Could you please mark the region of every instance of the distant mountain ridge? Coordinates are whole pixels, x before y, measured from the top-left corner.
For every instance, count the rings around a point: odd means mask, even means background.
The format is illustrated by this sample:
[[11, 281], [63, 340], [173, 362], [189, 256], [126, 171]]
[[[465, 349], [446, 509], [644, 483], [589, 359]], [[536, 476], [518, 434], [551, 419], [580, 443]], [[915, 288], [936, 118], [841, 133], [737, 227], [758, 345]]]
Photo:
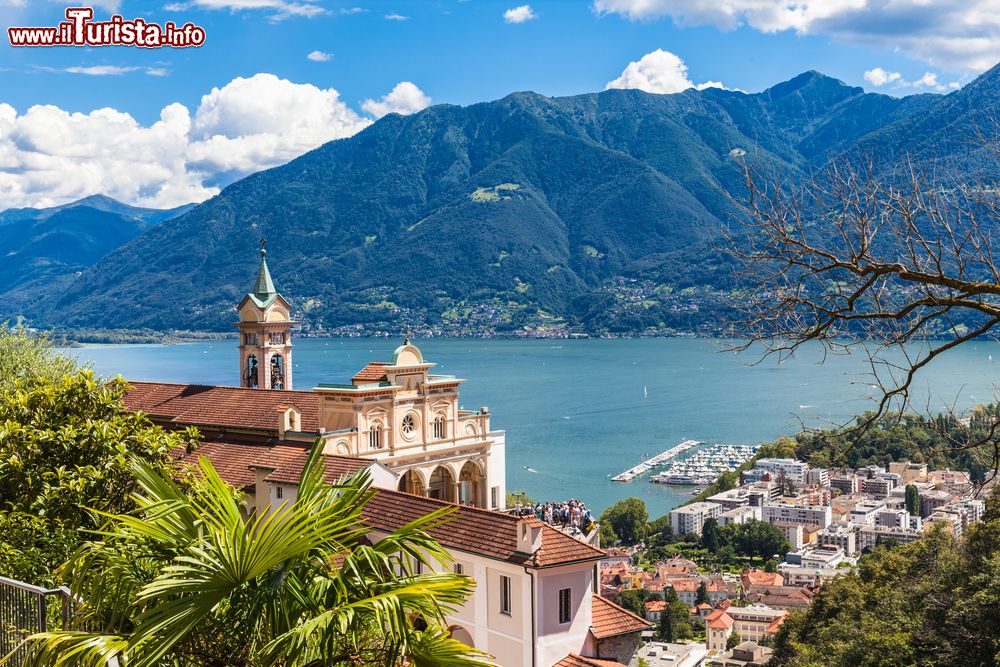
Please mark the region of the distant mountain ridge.
[[44, 209], [32, 208], [9, 209], [0, 213], [0, 292], [6, 292], [8, 298], [15, 302], [20, 298], [31, 300], [33, 293], [65, 287], [76, 275], [102, 258], [157, 224], [183, 214], [193, 208], [191, 204], [168, 210], [162, 210], [130, 206], [103, 195], [93, 195], [71, 203]]
[[756, 94], [710, 88], [663, 96], [622, 89], [557, 99], [526, 92], [466, 107], [439, 105], [410, 116], [388, 115], [352, 138], [331, 142], [280, 167], [248, 176], [185, 214], [148, 229], [65, 284], [35, 289], [29, 299], [21, 286], [0, 297], [41, 325], [229, 329], [233, 307], [254, 276], [256, 240], [267, 236], [270, 266], [279, 290], [294, 301], [297, 317], [311, 329], [364, 325], [371, 328], [436, 328], [459, 332], [548, 328], [588, 331], [655, 332], [711, 328], [735, 297], [730, 259], [715, 249], [731, 221], [744, 185], [738, 156], [780, 167], [793, 179], [813, 173], [835, 158], [873, 158], [888, 168], [907, 155], [919, 164], [948, 164], [960, 176], [997, 178], [995, 164], [970, 144], [972, 129], [998, 116], [1000, 73], [996, 67], [957, 92], [895, 98], [863, 90], [811, 71]]

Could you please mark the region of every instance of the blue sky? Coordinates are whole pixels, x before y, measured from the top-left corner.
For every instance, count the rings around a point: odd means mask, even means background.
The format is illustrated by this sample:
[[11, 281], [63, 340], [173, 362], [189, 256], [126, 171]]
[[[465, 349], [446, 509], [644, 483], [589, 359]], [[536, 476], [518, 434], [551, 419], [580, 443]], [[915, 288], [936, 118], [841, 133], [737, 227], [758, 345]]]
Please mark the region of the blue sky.
[[[105, 0], [94, 9], [99, 20], [115, 9], [127, 19], [139, 16], [156, 23], [191, 21], [207, 29], [207, 44], [196, 49], [78, 48], [14, 48], [0, 39], [0, 206], [59, 203], [97, 187], [136, 204], [168, 205], [209, 196], [234, 177], [287, 160], [323, 141], [353, 133], [386, 111], [413, 112], [429, 103], [472, 104], [524, 89], [555, 96], [601, 91], [610, 82], [666, 93], [710, 81], [753, 93], [809, 69], [884, 93], [946, 92], [970, 80], [1000, 57], [1000, 35], [996, 17], [983, 24], [974, 12], [987, 8], [991, 0], [923, 3], [918, 0], [805, 0], [792, 12], [785, 2], [731, 0], [725, 5], [689, 0], [591, 0], [522, 3], [485, 0], [443, 0], [339, 3], [328, 0], [198, 0], [163, 2]], [[45, 146], [55, 126], [68, 133], [114, 131], [115, 142], [128, 133], [138, 145], [161, 152], [165, 134], [186, 136], [182, 152], [161, 161], [160, 172], [181, 169], [184, 178], [169, 187], [154, 175], [121, 178], [128, 166], [77, 150]], [[66, 5], [48, 0], [0, 0], [0, 24], [9, 25], [56, 25]], [[94, 173], [76, 183], [61, 183], [55, 172], [74, 166], [74, 158]], [[282, 119], [291, 117], [293, 140], [282, 145]], [[119, 117], [93, 116], [99, 108], [112, 108]], [[47, 114], [28, 114], [34, 105], [51, 105]], [[391, 99], [382, 99], [401, 82], [410, 82]], [[51, 165], [37, 173], [38, 158], [51, 158]], [[153, 137], [158, 120], [172, 128]], [[227, 85], [239, 78], [247, 80], [240, 91]]]

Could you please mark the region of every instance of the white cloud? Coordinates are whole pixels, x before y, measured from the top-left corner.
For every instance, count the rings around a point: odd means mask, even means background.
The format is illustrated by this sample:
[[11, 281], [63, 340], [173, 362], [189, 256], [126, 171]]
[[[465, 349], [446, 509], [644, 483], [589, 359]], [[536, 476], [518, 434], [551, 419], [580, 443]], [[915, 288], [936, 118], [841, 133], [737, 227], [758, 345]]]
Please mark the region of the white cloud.
[[876, 87], [881, 87], [901, 79], [902, 75], [898, 72], [893, 72], [887, 71], [880, 67], [876, 67], [872, 69], [864, 72], [864, 79]]
[[317, 50], [314, 50], [306, 56], [308, 60], [315, 62], [327, 62], [333, 59], [332, 54]]
[[722, 83], [710, 81], [695, 85], [688, 77], [687, 67], [683, 60], [671, 52], [658, 49], [645, 55], [638, 61], [630, 62], [620, 76], [606, 84], [605, 89], [637, 89], [652, 93], [664, 94], [675, 93], [691, 88], [703, 89], [712, 87], [725, 88]]
[[1000, 61], [1000, 15], [996, 0], [730, 0], [726, 2], [707, 2], [703, 0], [593, 0], [594, 9], [600, 14], [619, 14], [631, 20], [651, 20], [668, 17], [681, 25], [714, 25], [727, 31], [744, 25], [764, 33], [792, 31], [802, 34], [824, 34], [843, 40], [875, 47], [896, 49], [937, 66], [973, 72], [984, 71]]
[[362, 109], [376, 118], [380, 118], [388, 113], [410, 114], [422, 110], [431, 104], [432, 100], [421, 89], [411, 82], [405, 81], [399, 83], [386, 95], [379, 101], [368, 99], [362, 103]]
[[[106, 107], [87, 113], [72, 113], [54, 106], [34, 106], [20, 114], [9, 104], [0, 103], [0, 201], [6, 206], [51, 206], [100, 192], [137, 205], [164, 207], [205, 199], [218, 193], [220, 187], [246, 174], [281, 164], [330, 140], [350, 136], [373, 122], [343, 103], [337, 90], [295, 83], [264, 73], [237, 79], [204, 95], [194, 112], [179, 103], [170, 104], [162, 110], [158, 121], [146, 127], [127, 113]], [[377, 111], [411, 112], [431, 102], [414, 84], [405, 81], [372, 107]]]
[[893, 83], [893, 89], [906, 89], [929, 90], [937, 92], [945, 92], [960, 88], [960, 81], [955, 81], [944, 83], [939, 82], [937, 73], [925, 72], [922, 77], [914, 81], [908, 81], [898, 72], [887, 71], [880, 67], [876, 67], [871, 70], [865, 71], [864, 76], [865, 80], [876, 87], [882, 87]]
[[901, 85], [931, 90], [938, 92], [946, 92], [952, 90], [958, 89], [961, 84], [957, 81], [953, 81], [946, 83], [939, 82], [937, 73], [925, 72], [921, 78], [911, 83], [901, 81]]
[[328, 13], [326, 9], [312, 1], [306, 0], [301, 1], [287, 0], [191, 0], [183, 3], [174, 3], [165, 7], [167, 10], [178, 11], [193, 7], [208, 9], [237, 11], [250, 10], [270, 10], [274, 19], [281, 19], [293, 16], [310, 17]]
[[137, 71], [142, 68], [131, 66], [127, 67], [117, 66], [102, 65], [100, 66], [76, 66], [64, 68], [62, 71], [73, 74], [80, 74], [92, 76], [119, 76], [126, 73]]
[[366, 10], [360, 7], [354, 6], [355, 7], [341, 8], [339, 13], [347, 15], [356, 14], [365, 12]]
[[143, 71], [150, 76], [162, 77], [169, 75], [169, 70], [163, 67], [116, 66], [110, 65], [86, 66], [73, 66], [62, 68], [35, 65], [31, 68], [36, 71], [54, 73], [64, 73], [91, 76], [118, 76], [139, 71]]
[[385, 20], [398, 21], [408, 21], [411, 17], [395, 13], [391, 13], [384, 16]]
[[537, 18], [537, 16], [529, 5], [523, 5], [508, 9], [504, 12], [503, 17], [505, 22], [513, 24], [520, 24]]

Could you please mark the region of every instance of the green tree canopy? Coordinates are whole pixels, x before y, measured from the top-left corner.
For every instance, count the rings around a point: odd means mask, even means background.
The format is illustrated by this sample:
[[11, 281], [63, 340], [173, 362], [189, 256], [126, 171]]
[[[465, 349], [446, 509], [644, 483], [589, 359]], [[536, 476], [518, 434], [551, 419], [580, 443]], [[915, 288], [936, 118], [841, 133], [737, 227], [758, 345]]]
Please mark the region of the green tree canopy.
[[0, 574], [38, 584], [51, 584], [54, 569], [68, 557], [87, 536], [85, 531], [97, 529], [102, 521], [95, 512], [119, 513], [131, 509], [135, 480], [128, 458], [135, 457], [160, 466], [168, 463], [170, 450], [191, 448], [197, 439], [194, 431], [167, 432], [151, 423], [146, 417], [125, 410], [120, 400], [127, 386], [120, 380], [101, 382], [91, 371], [81, 370], [52, 380], [40, 372], [0, 391]]
[[938, 526], [916, 542], [891, 548], [882, 545], [862, 557], [857, 572], [840, 576], [822, 586], [807, 612], [792, 615], [779, 632], [775, 642], [775, 667], [794, 667], [871, 665], [881, 667], [900, 667], [916, 665], [931, 667], [982, 667], [998, 664], [1000, 649], [1000, 496], [992, 495], [983, 522], [973, 525], [965, 537], [955, 539]]
[[696, 605], [706, 603], [710, 600], [709, 599], [706, 581], [702, 580], [697, 589], [695, 603]]
[[905, 493], [905, 505], [908, 513], [913, 516], [920, 516], [920, 498], [919, 489], [913, 484], [907, 484], [904, 489]]
[[648, 513], [644, 501], [634, 497], [630, 497], [617, 502], [602, 513], [600, 521], [609, 524], [619, 539], [626, 545], [633, 545], [645, 539], [648, 521]]
[[38, 381], [58, 382], [67, 375], [73, 374], [78, 368], [76, 359], [69, 355], [56, 350], [47, 334], [34, 333], [22, 326], [10, 326], [4, 322], [0, 327], [0, 391], [11, 389], [18, 385], [29, 387]]
[[782, 556], [789, 550], [790, 546], [782, 531], [774, 525], [758, 520], [752, 519], [742, 524], [735, 523], [729, 524], [721, 529], [724, 542], [732, 547], [739, 555], [769, 559], [776, 554]]
[[715, 518], [709, 517], [704, 521], [701, 538], [701, 543], [703, 548], [707, 549], [710, 553], [715, 554], [721, 545], [720, 528], [718, 522]]

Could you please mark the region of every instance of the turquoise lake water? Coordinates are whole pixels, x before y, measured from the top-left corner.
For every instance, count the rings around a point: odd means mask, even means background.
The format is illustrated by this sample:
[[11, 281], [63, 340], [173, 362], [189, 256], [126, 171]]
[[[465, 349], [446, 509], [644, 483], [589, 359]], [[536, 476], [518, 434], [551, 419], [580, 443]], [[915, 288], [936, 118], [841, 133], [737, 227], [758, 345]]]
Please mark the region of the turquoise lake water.
[[[679, 339], [563, 340], [506, 340], [436, 339], [415, 341], [439, 372], [465, 378], [459, 401], [467, 409], [490, 406], [493, 427], [507, 431], [507, 485], [541, 499], [580, 498], [598, 511], [621, 498], [635, 495], [645, 500], [653, 517], [664, 513], [684, 500], [692, 488], [650, 484], [645, 477], [628, 484], [611, 482], [608, 478], [689, 437], [713, 443], [756, 444], [799, 431], [800, 419], [815, 425], [842, 421], [873, 406], [865, 356], [828, 356], [823, 364], [817, 349], [780, 364], [770, 359], [754, 365], [757, 355], [725, 353], [717, 340]], [[215, 384], [238, 384], [238, 357], [234, 339], [183, 345], [132, 345], [89, 347], [73, 351], [104, 375], [120, 374], [128, 379]], [[935, 361], [916, 382], [914, 394], [917, 407], [953, 405], [960, 409], [992, 400], [1000, 373], [1000, 344], [983, 341], [956, 349]], [[369, 360], [388, 360], [399, 340], [356, 338], [352, 339], [297, 339], [294, 347], [295, 389], [308, 389], [322, 382], [345, 382]]]

